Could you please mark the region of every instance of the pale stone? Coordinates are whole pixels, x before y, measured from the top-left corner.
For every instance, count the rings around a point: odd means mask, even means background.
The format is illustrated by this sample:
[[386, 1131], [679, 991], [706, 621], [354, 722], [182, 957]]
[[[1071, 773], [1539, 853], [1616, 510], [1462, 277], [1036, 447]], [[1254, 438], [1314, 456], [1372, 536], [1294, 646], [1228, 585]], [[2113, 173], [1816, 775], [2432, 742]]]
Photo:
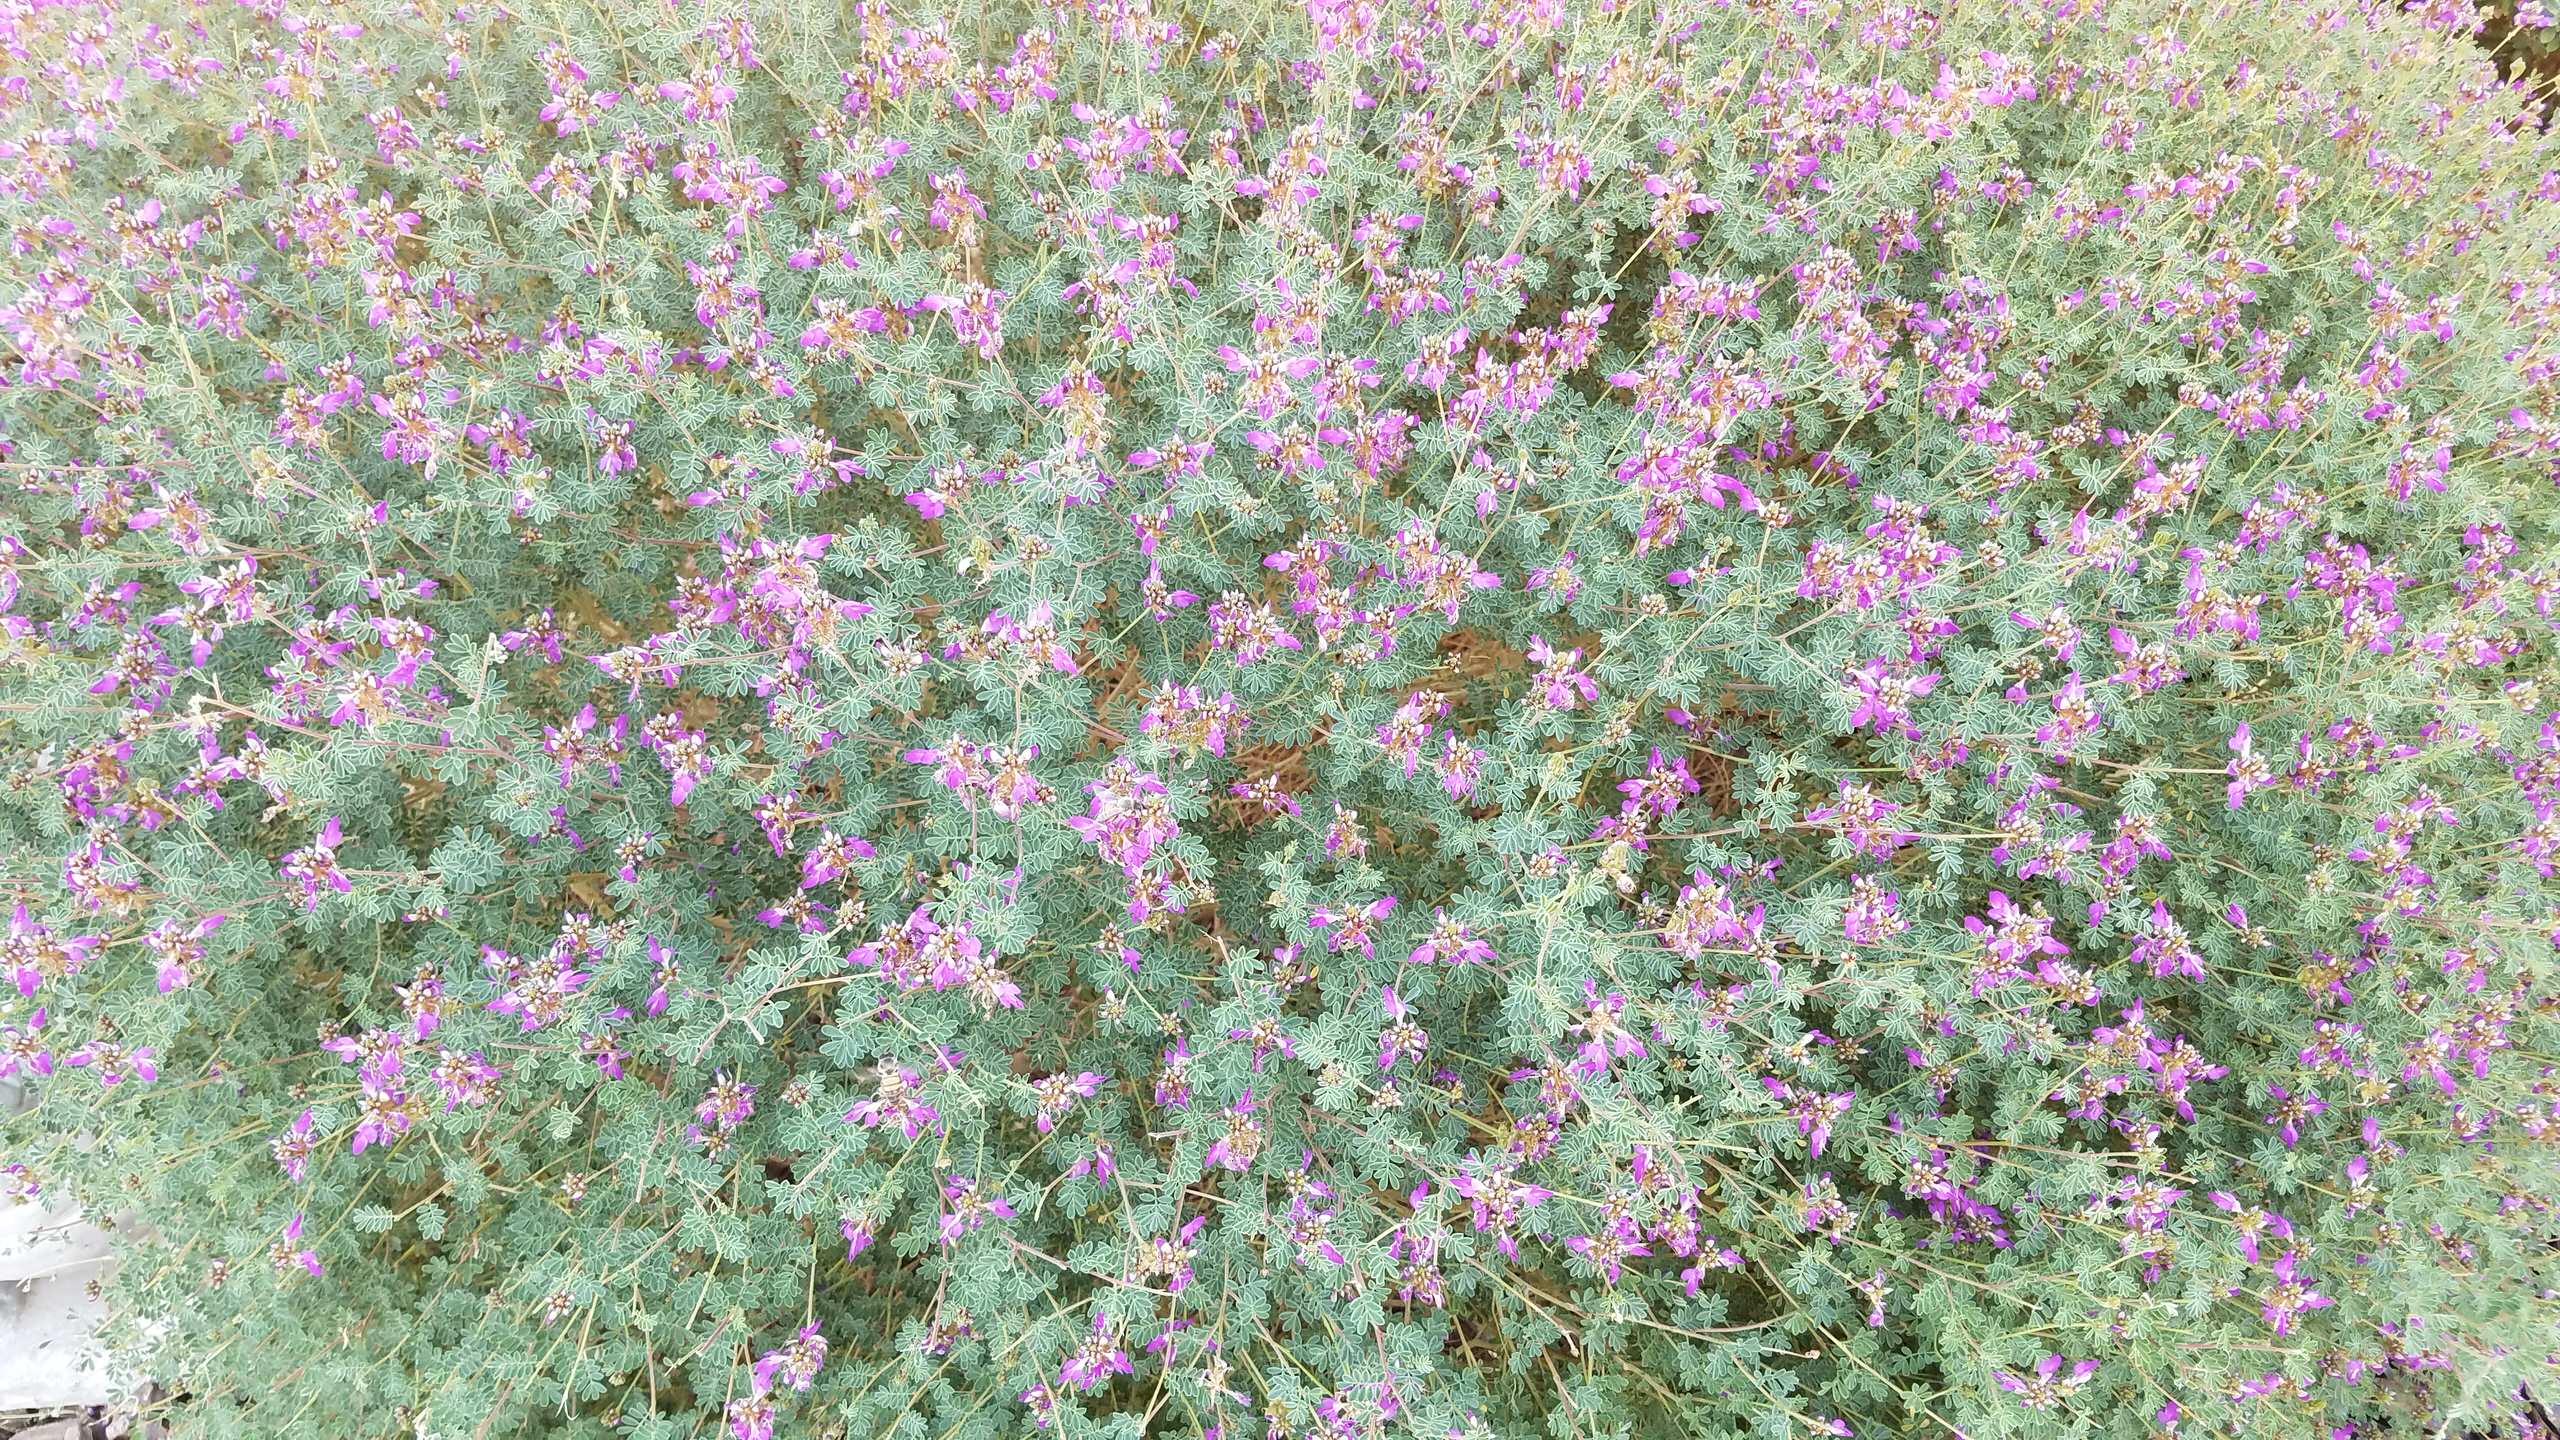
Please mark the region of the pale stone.
[[[87, 1294], [90, 1282], [103, 1274], [111, 1254], [107, 1237], [67, 1204], [0, 1203], [0, 1411], [62, 1409], [107, 1403], [113, 1396], [113, 1378], [90, 1342], [106, 1308]], [[0, 1111], [15, 1110], [26, 1102], [15, 1082], [0, 1083]]]

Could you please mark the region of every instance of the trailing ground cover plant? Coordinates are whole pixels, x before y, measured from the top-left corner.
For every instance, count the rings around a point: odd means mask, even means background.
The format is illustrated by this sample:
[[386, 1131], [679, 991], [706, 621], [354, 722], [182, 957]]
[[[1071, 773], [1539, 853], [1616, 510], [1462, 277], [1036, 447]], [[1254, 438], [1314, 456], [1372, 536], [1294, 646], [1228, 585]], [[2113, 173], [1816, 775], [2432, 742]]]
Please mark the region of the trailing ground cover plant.
[[2554, 1378], [2560, 695], [2553, 690], [2560, 168], [2469, 39], [2470, 5], [1579, 5], [1464, 0], [1179, 6], [149, 4], [16, 8], [0, 20], [0, 472], [5, 474], [0, 1070], [35, 1099], [0, 1135], [6, 1190], [129, 1217], [111, 1337], [180, 1389], [196, 1435], [673, 1436], [2378, 1435], [2496, 1421]]

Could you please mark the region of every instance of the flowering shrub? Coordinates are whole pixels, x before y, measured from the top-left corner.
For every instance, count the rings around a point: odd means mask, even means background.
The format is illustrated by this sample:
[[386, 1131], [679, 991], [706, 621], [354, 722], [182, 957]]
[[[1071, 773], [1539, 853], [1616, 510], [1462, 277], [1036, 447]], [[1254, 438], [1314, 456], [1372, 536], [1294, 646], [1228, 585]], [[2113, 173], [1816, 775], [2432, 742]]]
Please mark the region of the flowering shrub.
[[2556, 17], [2547, 0], [2473, 0], [2478, 9], [2476, 38], [2496, 55], [2503, 72], [2521, 75], [2536, 84], [2548, 101], [2555, 68], [2560, 66], [2560, 34], [2554, 31]]
[[6, 1186], [131, 1216], [110, 1336], [182, 1390], [205, 1436], [1805, 1435], [2344, 1435], [2495, 1419], [2552, 1372], [2560, 1085], [2560, 698], [2550, 688], [2560, 571], [2560, 170], [2466, 35], [2472, 11], [2153, 3], [1568, 6], [1540, 0], [993, 8], [145, 3], [13, 10], [0, 127], [6, 876], [0, 1069], [35, 1098], [0, 1140]]

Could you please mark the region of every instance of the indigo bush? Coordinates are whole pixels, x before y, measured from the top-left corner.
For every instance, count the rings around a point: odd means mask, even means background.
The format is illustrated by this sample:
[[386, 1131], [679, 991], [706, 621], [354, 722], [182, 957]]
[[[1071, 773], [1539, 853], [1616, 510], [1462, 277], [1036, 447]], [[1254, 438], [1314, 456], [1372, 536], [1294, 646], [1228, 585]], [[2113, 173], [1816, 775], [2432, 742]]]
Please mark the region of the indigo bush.
[[6, 473], [1, 1066], [35, 1101], [0, 1132], [6, 1189], [126, 1219], [108, 1340], [179, 1392], [182, 1433], [215, 1437], [1746, 1436], [2376, 1436], [2501, 1423], [2560, 1366], [2560, 684], [2560, 159], [2471, 40], [2471, 3], [1374, 0], [888, 4], [87, 0], [0, 17], [0, 472]]

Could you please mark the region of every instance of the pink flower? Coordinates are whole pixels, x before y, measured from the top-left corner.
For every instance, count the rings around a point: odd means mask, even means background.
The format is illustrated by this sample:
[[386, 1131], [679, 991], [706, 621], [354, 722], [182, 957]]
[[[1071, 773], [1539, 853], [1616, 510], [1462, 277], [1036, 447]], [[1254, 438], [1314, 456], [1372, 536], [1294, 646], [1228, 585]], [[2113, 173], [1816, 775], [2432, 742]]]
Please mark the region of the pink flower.
[[1431, 1041], [1428, 1033], [1410, 1018], [1411, 1011], [1390, 985], [1381, 989], [1381, 1001], [1387, 1022], [1381, 1033], [1379, 1067], [1382, 1071], [1392, 1070], [1401, 1058], [1418, 1058], [1427, 1052]]
[[789, 1345], [763, 1354], [752, 1369], [757, 1393], [769, 1391], [781, 1383], [800, 1393], [807, 1391], [824, 1365], [830, 1348], [814, 1321], [803, 1326]]
[[1337, 954], [1347, 948], [1356, 948], [1366, 957], [1375, 955], [1374, 925], [1387, 917], [1397, 903], [1395, 896], [1389, 895], [1349, 910], [1320, 907], [1310, 913], [1308, 923], [1311, 928], [1327, 934], [1328, 949]]
[[1855, 1090], [1827, 1093], [1808, 1089], [1800, 1090], [1775, 1076], [1763, 1076], [1762, 1084], [1779, 1101], [1809, 1144], [1809, 1158], [1818, 1159], [1826, 1146], [1833, 1123], [1845, 1115], [1856, 1098]]
[[202, 917], [192, 926], [181, 927], [177, 921], [163, 921], [144, 937], [145, 944], [157, 961], [157, 985], [159, 993], [166, 994], [192, 985], [197, 969], [206, 959], [206, 949], [201, 942], [224, 923], [226, 917], [219, 913]]
[[2246, 795], [2275, 783], [2275, 773], [2254, 754], [2249, 725], [2241, 723], [2227, 742], [2234, 757], [2226, 767], [2230, 780], [2226, 790], [2228, 808], [2234, 810], [2242, 808]]
[[2077, 1361], [2068, 1377], [2060, 1373], [2065, 1358], [2057, 1354], [2047, 1354], [2036, 1365], [2032, 1376], [2023, 1376], [2008, 1370], [1995, 1371], [1993, 1378], [2002, 1389], [2019, 1396], [2023, 1406], [2032, 1410], [2053, 1409], [2083, 1386], [2100, 1367], [2100, 1360]]
[[288, 1179], [298, 1184], [304, 1180], [309, 1156], [316, 1147], [312, 1137], [314, 1125], [314, 1112], [306, 1107], [297, 1117], [286, 1133], [271, 1142], [271, 1152]]
[[858, 836], [844, 836], [829, 828], [802, 858], [802, 889], [815, 888], [833, 881], [848, 871], [855, 861], [873, 859], [877, 853], [868, 841]]
[[1555, 651], [1543, 637], [1533, 635], [1527, 653], [1529, 661], [1540, 668], [1533, 680], [1534, 694], [1539, 703], [1550, 709], [1570, 710], [1597, 700], [1597, 683], [1588, 672], [1579, 668], [1583, 653], [1578, 647], [1562, 652]]
[[1408, 963], [1417, 964], [1443, 963], [1457, 965], [1494, 962], [1496, 955], [1493, 947], [1480, 938], [1466, 925], [1447, 916], [1445, 910], [1435, 907], [1433, 925], [1423, 941], [1408, 954]]
[[1035, 1126], [1040, 1133], [1048, 1135], [1076, 1098], [1092, 1098], [1108, 1077], [1088, 1071], [1073, 1075], [1055, 1074], [1038, 1078], [1030, 1082], [1036, 1105]]
[[2331, 1306], [2336, 1302], [2315, 1289], [2312, 1277], [2302, 1268], [2297, 1252], [2287, 1250], [2281, 1254], [2273, 1267], [2276, 1284], [2269, 1288], [2262, 1310], [2262, 1317], [2271, 1324], [2276, 1335], [2282, 1336], [2288, 1333], [2295, 1318], [2302, 1312]]
[[1608, 1284], [1615, 1286], [1621, 1278], [1623, 1265], [1626, 1260], [1650, 1256], [1653, 1252], [1647, 1246], [1614, 1227], [1597, 1235], [1577, 1234], [1567, 1237], [1565, 1246], [1601, 1270]]
[[776, 1408], [769, 1395], [759, 1392], [751, 1395], [734, 1399], [728, 1403], [725, 1413], [734, 1440], [772, 1440], [776, 1421]]
[[1203, 1170], [1223, 1168], [1240, 1174], [1250, 1170], [1263, 1144], [1263, 1123], [1255, 1114], [1253, 1092], [1248, 1088], [1228, 1111], [1225, 1132], [1205, 1153], [1202, 1160]]
[[1120, 1324], [1098, 1308], [1093, 1316], [1091, 1333], [1062, 1364], [1058, 1383], [1062, 1387], [1088, 1392], [1108, 1383], [1112, 1376], [1132, 1373], [1131, 1360], [1121, 1336]]
[[297, 1211], [286, 1227], [282, 1242], [271, 1247], [271, 1260], [277, 1270], [299, 1267], [312, 1277], [320, 1277], [325, 1273], [323, 1264], [313, 1249], [299, 1246], [307, 1216]]
[[645, 1013], [652, 1018], [662, 1014], [669, 1003], [670, 991], [680, 977], [674, 950], [654, 936], [648, 936], [645, 942], [645, 949], [653, 970], [653, 987], [645, 1003]]
[[332, 816], [326, 821], [312, 845], [288, 853], [279, 864], [279, 873], [288, 885], [299, 891], [306, 910], [316, 910], [323, 889], [345, 894], [352, 889], [351, 879], [337, 863], [335, 852], [343, 837], [339, 817]]
[[45, 979], [63, 979], [80, 972], [104, 941], [100, 935], [57, 938], [53, 930], [33, 918], [23, 900], [15, 905], [6, 937], [0, 940], [0, 964], [11, 972], [22, 998], [31, 998]]
[[947, 1176], [942, 1189], [946, 1204], [939, 1225], [940, 1236], [946, 1245], [956, 1245], [961, 1238], [981, 1227], [991, 1218], [1014, 1218], [1016, 1211], [1001, 1195], [990, 1196], [982, 1193], [976, 1180], [955, 1173]]
[[38, 1037], [47, 1022], [47, 1009], [37, 1006], [21, 1025], [0, 1029], [0, 1079], [10, 1078], [23, 1072], [41, 1077], [50, 1076], [55, 1069], [52, 1053], [43, 1047]]
[[1622, 1021], [1627, 1002], [1623, 994], [1613, 991], [1603, 995], [1594, 981], [1584, 980], [1585, 1016], [1567, 1028], [1584, 1037], [1574, 1069], [1587, 1077], [1605, 1074], [1616, 1061], [1643, 1057], [1649, 1053], [1641, 1041]]
[[152, 1057], [155, 1053], [153, 1047], [128, 1047], [100, 1036], [91, 1040], [69, 1054], [64, 1062], [73, 1067], [94, 1067], [101, 1087], [112, 1088], [130, 1077], [149, 1082], [158, 1079]]
[[2300, 1127], [2329, 1109], [2328, 1104], [2316, 1095], [2307, 1092], [2297, 1095], [2280, 1085], [2271, 1083], [2266, 1087], [2274, 1104], [2273, 1112], [2265, 1117], [2266, 1123], [2277, 1126], [2281, 1140], [2287, 1149], [2294, 1149], [2300, 1137]]
[[1075, 1177], [1091, 1176], [1098, 1184], [1110, 1184], [1116, 1173], [1116, 1152], [1108, 1142], [1097, 1139], [1092, 1142], [1090, 1149], [1080, 1155], [1069, 1167], [1067, 1173]]
[[1917, 732], [1908, 726], [1912, 704], [1932, 692], [1941, 678], [1937, 673], [1911, 674], [1908, 666], [1874, 658], [1849, 671], [1848, 682], [1856, 697], [1850, 721], [1853, 730], [1873, 725], [1880, 734], [1897, 730], [1916, 739]]

